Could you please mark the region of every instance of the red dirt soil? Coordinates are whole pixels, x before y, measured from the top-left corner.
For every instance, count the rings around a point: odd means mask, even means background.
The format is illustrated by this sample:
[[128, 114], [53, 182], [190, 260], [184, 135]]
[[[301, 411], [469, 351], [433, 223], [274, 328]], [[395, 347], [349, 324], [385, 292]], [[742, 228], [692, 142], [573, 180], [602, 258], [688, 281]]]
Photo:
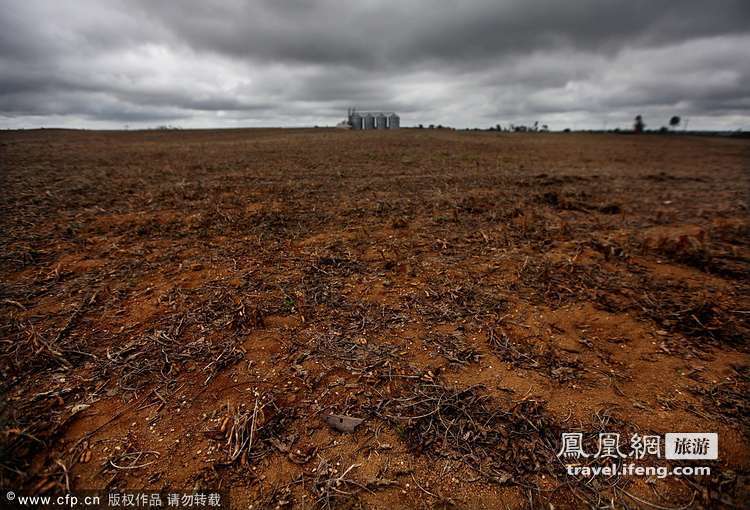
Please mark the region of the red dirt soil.
[[[47, 130], [1, 133], [0, 370], [3, 380], [0, 486], [36, 493], [81, 489], [229, 488], [234, 507], [499, 508], [608, 506], [735, 507], [748, 501], [748, 361], [750, 247], [748, 212], [750, 145], [747, 140], [654, 135], [508, 134], [421, 130], [382, 132], [265, 130], [102, 132]], [[591, 441], [599, 433], [718, 432], [720, 451], [710, 476], [578, 478], [566, 474], [557, 456], [562, 432], [577, 431]], [[336, 432], [323, 419], [332, 413], [365, 419], [353, 433]]]

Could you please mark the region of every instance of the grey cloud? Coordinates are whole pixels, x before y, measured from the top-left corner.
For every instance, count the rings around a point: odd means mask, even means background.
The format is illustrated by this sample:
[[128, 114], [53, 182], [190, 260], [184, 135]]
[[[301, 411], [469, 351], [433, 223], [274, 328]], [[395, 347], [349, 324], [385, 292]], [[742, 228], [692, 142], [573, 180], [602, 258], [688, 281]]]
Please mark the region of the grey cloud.
[[615, 52], [624, 45], [660, 44], [704, 36], [745, 32], [750, 15], [750, 4], [744, 1], [720, 1], [710, 6], [699, 0], [676, 2], [641, 0], [610, 2], [583, 0], [572, 2], [521, 0], [512, 1], [436, 2], [427, 0], [342, 3], [334, 0], [313, 2], [226, 2], [219, 7], [198, 0], [178, 2], [143, 3], [172, 35], [195, 48], [247, 58], [323, 63], [343, 63], [361, 67], [399, 65], [438, 60], [451, 61], [470, 65], [482, 59], [546, 48], [568, 48]]
[[662, 116], [669, 112], [702, 118], [711, 127], [748, 127], [750, 63], [742, 51], [750, 44], [750, 3], [743, 1], [617, 1], [510, 1], [482, 0], [458, 2], [374, 0], [362, 2], [257, 0], [154, 2], [143, 0], [100, 2], [92, 0], [61, 4], [52, 0], [9, 1], [0, 22], [0, 126], [26, 126], [32, 118], [44, 125], [64, 117], [67, 125], [118, 127], [125, 123], [178, 122], [185, 126], [286, 125], [336, 122], [348, 105], [401, 111], [405, 124], [438, 122], [463, 127], [554, 118], [560, 128], [569, 121], [598, 127], [603, 119], [626, 124], [637, 113]]

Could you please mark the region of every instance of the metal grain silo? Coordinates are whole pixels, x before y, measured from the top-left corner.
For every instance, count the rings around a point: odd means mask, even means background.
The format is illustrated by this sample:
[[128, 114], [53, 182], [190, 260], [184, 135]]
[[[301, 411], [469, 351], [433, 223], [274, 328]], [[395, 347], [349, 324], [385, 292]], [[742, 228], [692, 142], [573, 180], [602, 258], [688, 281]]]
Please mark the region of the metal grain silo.
[[384, 113], [380, 113], [375, 116], [377, 130], [378, 129], [386, 129], [387, 127], [387, 118]]
[[362, 117], [357, 113], [352, 113], [349, 118], [349, 120], [353, 130], [358, 130], [362, 129]]
[[400, 119], [398, 115], [394, 113], [390, 113], [388, 116], [388, 128], [391, 129], [398, 129], [400, 126]]
[[366, 113], [363, 118], [364, 124], [363, 129], [374, 129], [375, 127], [375, 117], [370, 113]]

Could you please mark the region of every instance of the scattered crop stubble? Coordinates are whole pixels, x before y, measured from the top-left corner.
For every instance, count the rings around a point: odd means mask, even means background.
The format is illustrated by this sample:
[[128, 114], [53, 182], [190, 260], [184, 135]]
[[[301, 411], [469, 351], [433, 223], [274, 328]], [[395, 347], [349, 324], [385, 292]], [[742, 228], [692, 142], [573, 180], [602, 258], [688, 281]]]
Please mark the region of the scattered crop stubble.
[[[3, 392], [0, 485], [42, 492], [81, 488], [229, 487], [237, 504], [319, 506], [490, 506], [501, 498], [510, 506], [730, 506], [747, 499], [748, 281], [750, 256], [747, 198], [750, 148], [746, 141], [675, 136], [645, 136], [465, 133], [437, 130], [361, 133], [320, 130], [251, 130], [107, 133], [44, 130], [2, 133], [0, 352]], [[562, 432], [581, 431], [591, 440], [600, 432], [670, 432], [675, 422], [690, 430], [720, 432], [722, 451], [712, 476], [651, 480], [618, 477], [586, 479], [568, 476], [556, 454]], [[332, 414], [365, 420], [350, 432], [332, 430], [325, 418]]]

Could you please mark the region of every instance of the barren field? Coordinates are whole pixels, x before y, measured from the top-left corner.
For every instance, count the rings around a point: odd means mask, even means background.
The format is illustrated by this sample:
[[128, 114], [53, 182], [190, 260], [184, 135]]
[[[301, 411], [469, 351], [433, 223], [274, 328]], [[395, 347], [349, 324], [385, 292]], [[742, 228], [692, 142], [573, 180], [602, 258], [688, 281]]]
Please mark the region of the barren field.
[[[410, 508], [739, 507], [747, 505], [750, 458], [748, 417], [750, 304], [750, 143], [746, 140], [653, 135], [507, 134], [420, 130], [357, 132], [314, 129], [120, 132], [33, 131], [0, 133], [0, 375], [2, 379], [0, 485], [35, 494], [80, 489], [230, 489], [233, 507]], [[626, 452], [632, 433], [719, 432], [719, 456], [709, 477], [569, 476], [558, 456], [562, 432], [583, 432], [589, 451], [600, 432], [620, 432]], [[331, 414], [363, 419], [352, 432], [336, 430], [358, 422], [333, 421]], [[661, 458], [645, 464], [679, 465]]]

